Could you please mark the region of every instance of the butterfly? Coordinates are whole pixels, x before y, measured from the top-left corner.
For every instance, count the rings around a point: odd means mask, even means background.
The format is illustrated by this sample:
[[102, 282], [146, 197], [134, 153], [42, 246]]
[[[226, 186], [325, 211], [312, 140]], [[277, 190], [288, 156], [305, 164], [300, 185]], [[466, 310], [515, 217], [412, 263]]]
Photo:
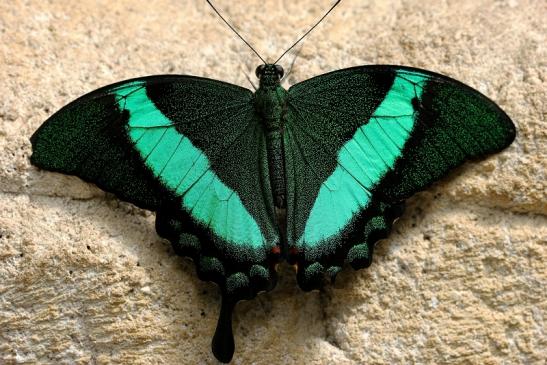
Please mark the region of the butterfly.
[[[394, 220], [402, 215], [405, 199], [424, 189], [467, 160], [476, 159], [502, 150], [514, 140], [516, 132], [513, 122], [494, 102], [470, 87], [443, 75], [415, 68], [387, 65], [360, 66], [327, 73], [296, 84], [286, 90], [280, 84], [285, 72], [279, 64], [264, 62], [255, 69], [260, 84], [255, 91], [220, 81], [186, 75], [162, 75], [132, 79], [101, 88], [75, 100], [51, 116], [31, 137], [33, 151], [31, 162], [40, 168], [77, 176], [141, 208], [156, 211], [156, 233], [170, 241], [178, 254], [192, 258], [196, 265], [198, 278], [218, 283], [223, 298], [217, 327], [212, 344], [213, 353], [222, 362], [230, 362], [235, 349], [230, 316], [238, 300], [254, 298], [259, 292], [272, 290], [276, 283], [276, 265], [283, 261], [296, 265], [298, 286], [307, 291], [321, 287], [326, 277], [333, 280], [345, 264], [357, 269], [370, 267], [375, 243], [388, 235]], [[337, 5], [339, 0], [311, 30]]]

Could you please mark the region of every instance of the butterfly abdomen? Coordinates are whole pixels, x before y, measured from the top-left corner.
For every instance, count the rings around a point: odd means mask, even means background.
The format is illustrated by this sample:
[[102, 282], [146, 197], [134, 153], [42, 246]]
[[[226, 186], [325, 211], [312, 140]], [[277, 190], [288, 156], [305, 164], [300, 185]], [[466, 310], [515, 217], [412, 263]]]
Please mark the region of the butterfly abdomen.
[[283, 149], [283, 139], [280, 131], [268, 132], [266, 137], [268, 158], [270, 181], [271, 186], [274, 197], [274, 205], [278, 208], [286, 208], [286, 194], [285, 169]]
[[286, 191], [286, 181], [285, 164], [283, 140], [282, 130], [275, 130], [266, 133], [266, 143], [270, 181], [273, 198], [275, 214], [279, 232], [280, 233], [283, 249], [283, 256], [286, 252], [286, 233], [286, 206], [287, 202]]

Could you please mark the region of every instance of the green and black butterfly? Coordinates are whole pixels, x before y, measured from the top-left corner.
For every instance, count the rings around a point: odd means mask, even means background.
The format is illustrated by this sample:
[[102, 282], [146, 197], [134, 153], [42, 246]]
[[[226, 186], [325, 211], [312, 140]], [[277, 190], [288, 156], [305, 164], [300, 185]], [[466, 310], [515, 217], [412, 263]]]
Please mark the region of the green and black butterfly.
[[495, 104], [477, 91], [448, 77], [415, 68], [381, 65], [354, 67], [325, 74], [297, 84], [286, 90], [279, 84], [284, 72], [277, 62], [270, 64], [265, 62], [255, 70], [260, 83], [256, 92], [223, 82], [199, 77], [170, 75], [145, 77], [122, 82], [99, 89], [72, 102], [50, 117], [31, 138], [33, 148], [32, 163], [40, 168], [76, 175], [142, 208], [156, 211], [156, 231], [172, 243], [177, 253], [193, 258], [200, 278], [218, 283], [223, 297], [220, 318], [213, 341], [213, 352], [220, 361], [230, 362], [234, 349], [231, 322], [232, 308], [238, 300], [254, 298], [258, 292], [271, 290], [276, 284], [275, 265], [284, 260], [296, 265], [298, 285], [305, 290], [319, 288], [325, 276], [333, 279], [346, 263], [357, 269], [370, 266], [375, 242], [387, 236], [393, 221], [402, 214], [405, 199], [425, 188], [463, 162], [502, 150], [515, 139], [515, 128], [508, 116]]

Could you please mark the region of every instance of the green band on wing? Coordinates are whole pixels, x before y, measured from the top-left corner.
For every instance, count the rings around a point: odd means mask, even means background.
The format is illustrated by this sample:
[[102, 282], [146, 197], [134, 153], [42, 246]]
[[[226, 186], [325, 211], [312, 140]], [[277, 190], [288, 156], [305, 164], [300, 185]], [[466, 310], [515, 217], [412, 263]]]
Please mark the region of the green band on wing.
[[306, 224], [303, 234], [298, 240], [297, 245], [301, 247], [313, 247], [340, 232], [351, 220], [356, 214], [367, 206], [370, 200], [371, 190], [394, 165], [411, 133], [414, 126], [415, 115], [412, 103], [412, 99], [421, 97], [426, 76], [405, 71], [397, 73], [392, 87], [367, 123], [360, 127], [349, 141], [343, 145], [338, 155], [338, 166], [321, 187]]
[[216, 235], [233, 244], [246, 245], [257, 248], [263, 246], [264, 238], [257, 224], [244, 206], [238, 194], [225, 185], [212, 170], [209, 160], [202, 151], [194, 146], [189, 138], [177, 131], [172, 121], [165, 117], [148, 97], [144, 83], [138, 82], [115, 90], [118, 106], [129, 113], [129, 120], [127, 126], [128, 135], [145, 163], [152, 171], [156, 178], [160, 179], [164, 185], [180, 197], [184, 209], [201, 224], [211, 229]]

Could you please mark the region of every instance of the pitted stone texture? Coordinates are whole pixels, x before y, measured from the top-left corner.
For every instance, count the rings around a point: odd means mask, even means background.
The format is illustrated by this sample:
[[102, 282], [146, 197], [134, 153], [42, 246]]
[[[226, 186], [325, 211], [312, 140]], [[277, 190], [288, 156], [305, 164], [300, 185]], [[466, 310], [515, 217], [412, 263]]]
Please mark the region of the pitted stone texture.
[[[277, 289], [252, 301], [239, 303], [234, 313], [235, 364], [490, 363], [542, 363], [547, 356], [544, 335], [547, 227], [545, 102], [547, 89], [546, 2], [531, 0], [474, 1], [396, 0], [376, 1], [347, 0], [305, 41], [287, 83], [292, 84], [330, 70], [370, 63], [405, 64], [441, 72], [471, 85], [495, 100], [517, 122], [518, 138], [509, 149], [480, 163], [468, 164], [411, 201], [390, 237], [376, 247], [372, 267], [358, 272], [345, 268], [325, 292], [304, 293], [297, 287], [294, 271], [282, 264]], [[112, 82], [149, 74], [178, 73], [206, 76], [250, 87], [245, 75], [252, 77], [259, 60], [217, 19], [203, 1], [134, 0], [110, 1], [30, 1], [0, 1], [0, 212], [0, 363], [81, 364], [215, 363], [209, 348], [220, 303], [216, 286], [198, 281], [193, 265], [175, 255], [168, 242], [155, 235], [153, 215], [124, 203], [75, 178], [37, 170], [29, 165], [30, 135], [51, 113], [82, 94]], [[266, 59], [272, 60], [310, 26], [333, 1], [230, 1], [218, 0], [214, 2]], [[293, 57], [281, 60], [286, 71]]]
[[327, 290], [326, 324], [327, 330], [350, 358], [359, 363], [492, 363], [507, 361], [513, 363], [540, 363], [545, 356], [546, 343], [543, 335], [545, 304], [545, 280], [544, 273], [547, 238], [547, 219], [543, 216], [516, 215], [511, 213], [483, 208], [469, 209], [468, 205], [451, 203], [433, 198], [430, 194], [423, 194], [410, 203], [407, 213], [395, 226], [391, 239], [378, 245], [374, 264], [367, 270], [355, 273], [347, 270], [338, 275], [335, 287]]

